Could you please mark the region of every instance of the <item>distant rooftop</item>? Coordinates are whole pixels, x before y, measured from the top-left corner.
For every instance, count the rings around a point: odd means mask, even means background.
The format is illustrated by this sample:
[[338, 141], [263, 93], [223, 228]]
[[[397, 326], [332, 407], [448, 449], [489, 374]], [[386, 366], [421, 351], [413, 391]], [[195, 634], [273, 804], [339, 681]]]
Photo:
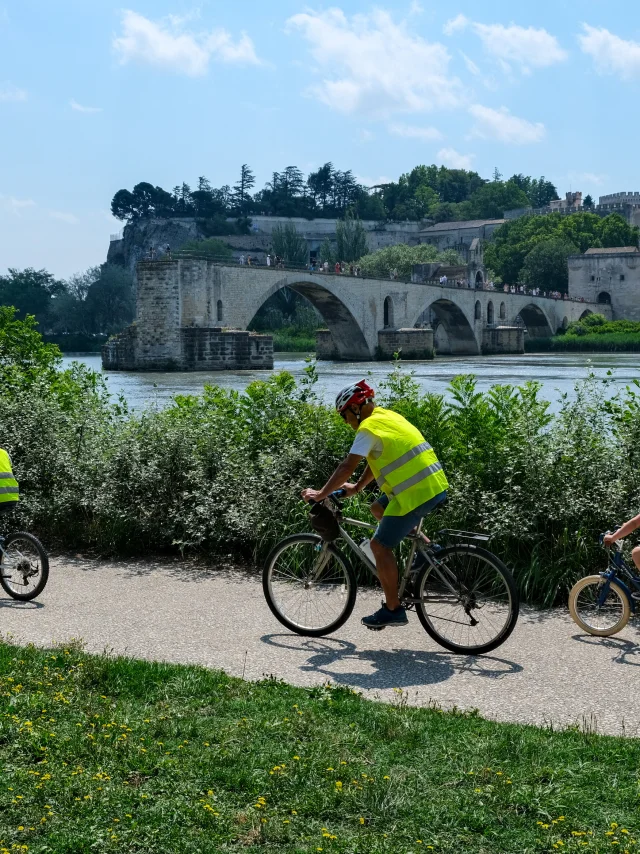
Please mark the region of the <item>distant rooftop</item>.
[[444, 222], [436, 224], [425, 229], [426, 232], [440, 231], [454, 229], [479, 227], [483, 225], [492, 224], [502, 224], [507, 220], [503, 219], [479, 219], [477, 220]]
[[640, 250], [634, 246], [624, 246], [626, 247], [592, 248], [588, 249], [584, 254], [586, 255], [605, 254], [627, 254], [638, 253]]

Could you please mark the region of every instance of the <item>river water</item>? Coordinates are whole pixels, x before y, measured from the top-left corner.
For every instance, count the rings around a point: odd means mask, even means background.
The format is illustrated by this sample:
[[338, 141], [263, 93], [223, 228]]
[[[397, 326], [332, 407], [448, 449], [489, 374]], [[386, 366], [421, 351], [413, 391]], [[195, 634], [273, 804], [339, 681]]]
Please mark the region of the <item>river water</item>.
[[[519, 356], [467, 357], [444, 357], [430, 361], [403, 362], [404, 368], [414, 371], [416, 380], [425, 391], [445, 393], [452, 378], [461, 374], [476, 374], [479, 391], [496, 384], [518, 384], [535, 379], [542, 383], [542, 396], [551, 402], [553, 411], [558, 408], [561, 394], [567, 393], [572, 397], [575, 383], [585, 377], [590, 368], [596, 375], [605, 378], [609, 370], [613, 372], [613, 387], [626, 386], [640, 376], [640, 354], [531, 354]], [[241, 390], [256, 379], [267, 379], [271, 371], [180, 372], [164, 373], [114, 372], [105, 371], [104, 375], [113, 398], [122, 394], [132, 408], [138, 409], [150, 404], [165, 406], [175, 394], [199, 394], [205, 384], [216, 384], [226, 388]], [[319, 395], [328, 402], [333, 400], [341, 387], [365, 377], [375, 387], [389, 372], [391, 367], [389, 362], [321, 362], [317, 363], [319, 379], [316, 389]], [[297, 378], [302, 377], [305, 366], [304, 354], [281, 353], [275, 356], [274, 370], [288, 370]], [[66, 366], [76, 359], [97, 371], [101, 371], [101, 360], [98, 354], [66, 355], [63, 361]]]

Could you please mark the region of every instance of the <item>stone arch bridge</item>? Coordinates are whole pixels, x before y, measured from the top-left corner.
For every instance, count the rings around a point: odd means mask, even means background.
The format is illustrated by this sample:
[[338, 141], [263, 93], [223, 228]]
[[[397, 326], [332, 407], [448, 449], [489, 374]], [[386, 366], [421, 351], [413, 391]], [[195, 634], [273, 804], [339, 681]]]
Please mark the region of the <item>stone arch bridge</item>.
[[[434, 327], [438, 351], [454, 354], [478, 354], [487, 350], [487, 336], [498, 327], [525, 327], [531, 337], [551, 336], [558, 328], [591, 312], [607, 312], [610, 307], [590, 303], [427, 284], [221, 263], [199, 258], [139, 262], [137, 269], [137, 321], [116, 340], [110, 367], [160, 368], [175, 363], [176, 368], [185, 364], [181, 354], [186, 346], [198, 346], [198, 329], [219, 331], [222, 326], [245, 331], [260, 308], [280, 288], [287, 287], [308, 299], [323, 317], [330, 334], [332, 356], [346, 360], [369, 360], [375, 357], [385, 330], [406, 330], [430, 324]], [[116, 345], [126, 352], [125, 356], [114, 354]]]

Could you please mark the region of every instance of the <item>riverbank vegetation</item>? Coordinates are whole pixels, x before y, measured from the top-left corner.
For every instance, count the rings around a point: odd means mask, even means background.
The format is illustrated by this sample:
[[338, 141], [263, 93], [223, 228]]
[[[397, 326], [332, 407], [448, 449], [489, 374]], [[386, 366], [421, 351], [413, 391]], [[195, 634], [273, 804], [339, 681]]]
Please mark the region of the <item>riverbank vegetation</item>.
[[601, 314], [591, 314], [581, 320], [570, 323], [564, 333], [545, 339], [534, 339], [526, 343], [526, 351], [531, 352], [640, 352], [640, 322], [628, 320], [609, 321]]
[[[178, 397], [166, 408], [130, 412], [124, 401], [110, 402], [101, 377], [79, 366], [61, 373], [55, 349], [39, 343], [33, 328], [11, 320], [4, 309], [0, 314], [0, 410], [3, 414], [3, 442], [13, 457], [22, 493], [16, 524], [37, 531], [50, 546], [112, 553], [179, 551], [208, 555], [231, 554], [237, 560], [258, 561], [283, 535], [308, 528], [307, 508], [298, 497], [303, 486], [320, 486], [349, 448], [354, 435], [329, 405], [322, 404], [315, 395], [316, 369], [312, 363], [300, 385], [285, 372], [251, 384], [244, 393], [208, 385], [201, 396]], [[446, 510], [426, 522], [429, 531], [450, 527], [491, 532], [491, 547], [513, 568], [521, 591], [528, 601], [544, 605], [561, 602], [577, 577], [604, 566], [604, 556], [597, 544], [598, 533], [635, 514], [640, 503], [640, 398], [637, 386], [614, 395], [607, 383], [590, 377], [578, 385], [575, 399], [563, 398], [559, 414], [551, 415], [535, 381], [517, 388], [502, 385], [480, 393], [472, 376], [456, 377], [445, 395], [422, 392], [409, 373], [391, 366], [389, 378], [379, 390], [379, 401], [407, 416], [427, 436], [445, 467], [452, 486]], [[367, 519], [370, 494], [354, 498], [352, 511]]]
[[568, 854], [637, 848], [637, 773], [640, 751], [637, 740], [487, 721], [477, 715], [408, 706], [402, 691], [393, 705], [368, 701], [347, 687], [295, 688], [272, 679], [251, 683], [208, 669], [83, 654], [75, 647], [39, 650], [0, 643], [0, 773], [2, 777], [0, 850], [14, 852], [91, 852], [143, 851], [147, 854], [206, 853], [255, 847], [291, 854], [420, 854], [499, 854], [561, 850]]

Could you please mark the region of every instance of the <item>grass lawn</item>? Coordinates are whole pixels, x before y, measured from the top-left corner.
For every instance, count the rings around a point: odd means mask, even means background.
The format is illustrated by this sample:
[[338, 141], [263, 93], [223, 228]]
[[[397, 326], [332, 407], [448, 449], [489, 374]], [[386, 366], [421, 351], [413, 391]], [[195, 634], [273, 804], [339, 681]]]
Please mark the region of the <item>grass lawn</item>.
[[[205, 669], [85, 655], [71, 647], [45, 651], [0, 644], [0, 852], [78, 853], [83, 852], [223, 852], [255, 848], [276, 852], [494, 852], [499, 853], [636, 851], [640, 816], [640, 746], [639, 741], [489, 722], [478, 716], [407, 707], [400, 692], [395, 706], [371, 702], [344, 688], [299, 689], [272, 680], [250, 683]], [[506, 690], [498, 680], [494, 690]]]

